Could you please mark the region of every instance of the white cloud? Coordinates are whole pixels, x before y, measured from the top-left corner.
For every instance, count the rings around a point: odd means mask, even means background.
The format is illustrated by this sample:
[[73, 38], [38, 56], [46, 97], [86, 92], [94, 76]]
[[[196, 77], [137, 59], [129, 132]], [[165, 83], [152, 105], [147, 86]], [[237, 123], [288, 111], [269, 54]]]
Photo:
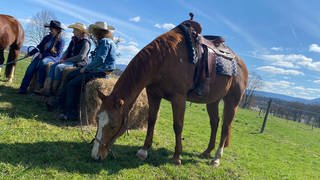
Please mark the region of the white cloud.
[[28, 24], [32, 22], [32, 19], [30, 18], [19, 18], [18, 21], [23, 24]]
[[272, 66], [260, 66], [262, 67], [258, 67], [257, 70], [259, 70], [272, 73], [273, 74], [289, 75], [304, 75], [304, 73], [300, 71], [294, 70], [289, 70], [281, 68], [279, 68]]
[[302, 86], [296, 86], [295, 83], [287, 81], [279, 81], [275, 80], [273, 81], [263, 81], [263, 86], [258, 90], [269, 92], [280, 94], [288, 95], [290, 96], [303, 98], [308, 99], [312, 99], [317, 98], [319, 93], [320, 93], [320, 89], [310, 88]]
[[138, 47], [138, 43], [131, 41], [127, 43], [125, 43], [122, 41], [121, 40], [117, 49], [118, 53], [120, 53], [120, 57], [118, 58], [117, 63], [122, 64], [128, 64], [132, 59], [140, 50]]
[[129, 45], [138, 46], [138, 43], [133, 41], [128, 42]]
[[278, 66], [290, 68], [306, 68], [313, 71], [320, 71], [320, 63], [318, 60], [317, 62], [315, 61], [311, 58], [309, 58], [301, 54], [265, 54], [267, 55], [262, 55], [257, 57], [260, 58], [264, 60], [272, 62], [271, 64], [275, 66]]
[[139, 17], [141, 16], [138, 16], [128, 19], [133, 22], [139, 22], [141, 18]]
[[281, 47], [272, 47], [271, 50], [276, 51], [282, 51], [284, 49]]
[[317, 84], [320, 84], [320, 79], [316, 80], [312, 81]]
[[167, 23], [161, 24], [158, 23], [153, 26], [156, 27], [160, 29], [170, 30], [171, 29], [175, 27], [175, 25], [171, 23]]
[[311, 52], [315, 52], [320, 53], [320, 46], [316, 44], [311, 44], [309, 47], [309, 51]]
[[120, 45], [118, 46], [118, 50], [121, 54], [121, 52], [132, 54], [135, 54], [139, 52], [139, 50], [136, 46], [132, 45]]

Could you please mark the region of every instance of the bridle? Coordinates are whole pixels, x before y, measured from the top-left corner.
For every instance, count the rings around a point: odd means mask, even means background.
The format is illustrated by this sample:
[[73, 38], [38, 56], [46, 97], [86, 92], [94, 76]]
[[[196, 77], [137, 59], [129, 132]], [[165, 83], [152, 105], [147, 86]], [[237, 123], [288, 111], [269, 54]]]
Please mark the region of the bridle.
[[[118, 136], [120, 136], [123, 131], [123, 130], [127, 131], [128, 134], [128, 120], [127, 116], [125, 117], [124, 117], [122, 121], [121, 126], [117, 132], [112, 137], [109, 144], [113, 144], [113, 143]], [[92, 144], [95, 140], [99, 145], [100, 147], [101, 145], [109, 152], [111, 152], [114, 157], [115, 157], [115, 156], [111, 148], [108, 147], [108, 144], [102, 142], [100, 138], [99, 140], [97, 137], [97, 133], [95, 136], [95, 138], [93, 138], [90, 144]]]

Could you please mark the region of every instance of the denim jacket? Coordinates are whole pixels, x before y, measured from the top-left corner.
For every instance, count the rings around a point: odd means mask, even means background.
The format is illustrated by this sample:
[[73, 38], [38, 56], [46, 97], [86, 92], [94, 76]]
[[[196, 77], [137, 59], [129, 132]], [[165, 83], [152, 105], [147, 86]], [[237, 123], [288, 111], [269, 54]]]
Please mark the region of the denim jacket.
[[27, 54], [31, 56], [39, 52], [43, 55], [42, 57], [44, 58], [49, 56], [55, 61], [59, 60], [60, 56], [61, 57], [64, 46], [64, 40], [60, 37], [58, 41], [57, 41], [55, 45], [56, 53], [52, 52], [51, 51], [54, 41], [55, 38], [50, 34], [47, 34], [37, 46], [38, 49], [34, 49], [30, 52]]
[[109, 38], [103, 38], [98, 41], [98, 44], [94, 51], [94, 55], [92, 57], [91, 63], [86, 66], [85, 69], [86, 72], [105, 72], [112, 71], [115, 69], [116, 51], [116, 46], [114, 42]]

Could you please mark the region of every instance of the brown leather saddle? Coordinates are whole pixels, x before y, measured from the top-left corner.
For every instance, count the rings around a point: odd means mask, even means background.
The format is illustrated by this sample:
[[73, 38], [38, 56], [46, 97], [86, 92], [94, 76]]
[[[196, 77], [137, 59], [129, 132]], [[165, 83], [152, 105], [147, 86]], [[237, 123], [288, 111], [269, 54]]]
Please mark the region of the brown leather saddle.
[[188, 53], [190, 59], [190, 63], [195, 64], [195, 71], [193, 79], [194, 79], [194, 84], [193, 88], [189, 91], [188, 96], [206, 96], [210, 89], [210, 83], [213, 82], [216, 76], [216, 60], [219, 56], [225, 58], [223, 59], [231, 60], [235, 58], [235, 53], [228, 47], [224, 43], [224, 39], [219, 36], [214, 36], [210, 35], [204, 36], [201, 35], [201, 25], [197, 22], [193, 20], [193, 15], [194, 14], [190, 13], [190, 20], [187, 20], [181, 23], [178, 27], [182, 32], [184, 36], [187, 45]]
[[196, 52], [198, 59], [194, 76], [194, 88], [188, 94], [194, 94], [198, 96], [204, 96], [208, 94], [210, 89], [210, 83], [213, 82], [216, 76], [216, 60], [217, 56], [220, 56], [227, 60], [231, 60], [235, 58], [235, 53], [228, 47], [224, 43], [224, 39], [220, 36], [215, 36], [209, 35], [203, 36], [199, 34], [193, 35], [197, 37], [194, 46], [196, 46]]

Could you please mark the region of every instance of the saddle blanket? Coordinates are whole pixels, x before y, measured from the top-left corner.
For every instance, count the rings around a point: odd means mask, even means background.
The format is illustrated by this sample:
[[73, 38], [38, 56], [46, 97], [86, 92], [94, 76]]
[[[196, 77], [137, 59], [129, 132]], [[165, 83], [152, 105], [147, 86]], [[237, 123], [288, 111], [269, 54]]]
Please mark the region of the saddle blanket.
[[230, 60], [223, 58], [225, 57], [220, 56], [216, 56], [216, 74], [230, 76], [235, 76], [237, 73], [237, 64], [235, 60], [235, 59]]

